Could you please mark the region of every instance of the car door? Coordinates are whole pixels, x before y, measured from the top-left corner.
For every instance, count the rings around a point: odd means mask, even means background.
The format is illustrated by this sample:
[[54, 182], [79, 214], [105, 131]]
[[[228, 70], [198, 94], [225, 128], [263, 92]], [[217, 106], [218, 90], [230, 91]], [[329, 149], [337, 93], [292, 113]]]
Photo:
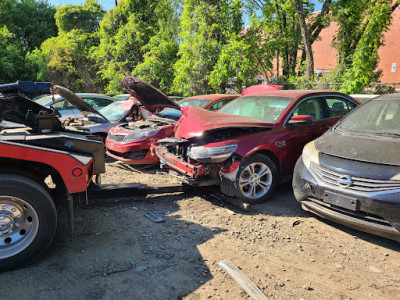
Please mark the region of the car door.
[[[301, 155], [303, 147], [309, 142], [320, 136], [328, 129], [327, 120], [330, 118], [326, 108], [325, 99], [323, 96], [316, 96], [304, 99], [295, 106], [289, 116], [285, 123], [286, 139], [284, 143], [285, 154], [285, 158], [282, 163], [282, 169], [284, 173], [291, 174], [298, 157]], [[305, 124], [290, 124], [289, 122], [291, 117], [297, 115], [307, 115], [312, 117], [312, 122]]]

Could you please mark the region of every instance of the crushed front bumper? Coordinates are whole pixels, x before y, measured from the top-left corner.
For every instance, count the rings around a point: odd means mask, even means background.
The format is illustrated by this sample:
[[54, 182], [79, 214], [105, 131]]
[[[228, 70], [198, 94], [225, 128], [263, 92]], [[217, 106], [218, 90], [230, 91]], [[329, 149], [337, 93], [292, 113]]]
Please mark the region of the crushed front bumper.
[[183, 161], [175, 155], [167, 151], [165, 147], [161, 146], [157, 146], [155, 149], [155, 153], [159, 159], [161, 163], [166, 165], [184, 175], [192, 179], [195, 179], [201, 176], [208, 175], [210, 174], [210, 168], [206, 166], [199, 164], [194, 165], [187, 162]]
[[389, 193], [384, 195], [372, 196], [353, 192], [345, 189], [332, 186], [318, 180], [304, 165], [301, 156], [295, 167], [293, 179], [293, 189], [295, 197], [301, 204], [303, 209], [311, 212], [319, 216], [355, 229], [385, 237], [400, 242], [400, 193]]

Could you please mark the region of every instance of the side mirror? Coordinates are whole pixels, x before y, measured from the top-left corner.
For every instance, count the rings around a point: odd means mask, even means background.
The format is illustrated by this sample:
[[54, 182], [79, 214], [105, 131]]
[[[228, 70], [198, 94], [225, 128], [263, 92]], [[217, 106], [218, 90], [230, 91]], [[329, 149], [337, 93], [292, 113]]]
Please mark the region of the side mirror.
[[127, 117], [126, 120], [126, 122], [130, 122], [134, 120], [132, 117]]
[[305, 124], [313, 122], [311, 121], [313, 120], [311, 116], [307, 115], [298, 115], [296, 116], [292, 116], [288, 123], [289, 124], [293, 124], [291, 125], [298, 124]]

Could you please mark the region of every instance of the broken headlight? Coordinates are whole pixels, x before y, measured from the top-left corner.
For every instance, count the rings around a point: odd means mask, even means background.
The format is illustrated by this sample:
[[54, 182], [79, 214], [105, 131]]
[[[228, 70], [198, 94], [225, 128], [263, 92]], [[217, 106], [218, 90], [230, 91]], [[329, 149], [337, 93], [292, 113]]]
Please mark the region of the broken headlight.
[[142, 131], [131, 133], [126, 135], [123, 142], [128, 142], [142, 139], [147, 138], [153, 136], [157, 134], [159, 130], [145, 130], [147, 131]]
[[188, 153], [189, 157], [200, 162], [212, 162], [217, 163], [222, 162], [231, 156], [236, 149], [237, 148], [237, 144], [233, 145], [229, 145], [213, 147], [197, 146], [193, 146], [189, 148]]

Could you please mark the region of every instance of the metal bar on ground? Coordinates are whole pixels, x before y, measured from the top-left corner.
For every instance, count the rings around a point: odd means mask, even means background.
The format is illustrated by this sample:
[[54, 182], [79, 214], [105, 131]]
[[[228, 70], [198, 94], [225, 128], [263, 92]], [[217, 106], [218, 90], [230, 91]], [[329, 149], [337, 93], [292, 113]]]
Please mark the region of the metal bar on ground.
[[269, 300], [254, 283], [239, 269], [229, 260], [223, 260], [218, 263], [248, 294], [252, 299], [257, 300]]

